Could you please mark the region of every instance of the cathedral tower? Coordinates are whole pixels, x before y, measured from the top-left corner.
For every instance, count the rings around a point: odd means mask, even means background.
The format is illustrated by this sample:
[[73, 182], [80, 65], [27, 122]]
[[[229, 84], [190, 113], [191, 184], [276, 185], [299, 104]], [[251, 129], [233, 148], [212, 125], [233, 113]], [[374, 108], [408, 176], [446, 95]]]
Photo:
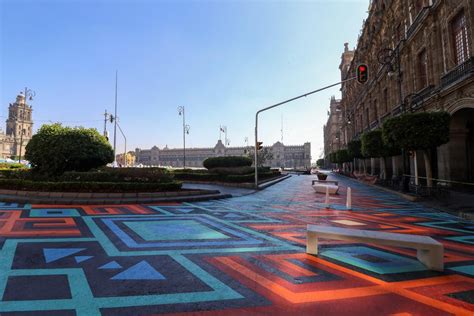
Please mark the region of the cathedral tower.
[[[32, 136], [32, 129], [33, 125], [32, 116], [32, 108], [27, 102], [24, 91], [17, 96], [15, 103], [9, 105], [9, 113], [8, 118], [6, 121], [6, 135], [14, 139], [14, 142], [11, 153], [16, 156], [24, 156], [26, 145]], [[30, 91], [25, 90], [27, 94]], [[32, 100], [31, 95], [29, 100]]]

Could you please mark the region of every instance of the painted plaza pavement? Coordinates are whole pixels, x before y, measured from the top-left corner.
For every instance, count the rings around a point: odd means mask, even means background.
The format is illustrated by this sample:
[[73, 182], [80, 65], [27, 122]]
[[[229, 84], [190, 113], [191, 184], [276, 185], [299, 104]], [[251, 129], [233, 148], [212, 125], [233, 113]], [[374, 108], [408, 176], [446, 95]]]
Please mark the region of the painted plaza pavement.
[[[454, 216], [432, 210], [345, 178], [340, 178], [341, 194], [331, 198], [330, 209], [323, 205], [324, 196], [316, 194], [311, 187], [312, 176], [295, 176], [258, 193], [237, 198], [209, 202], [153, 205], [89, 206], [52, 206], [0, 204], [0, 315], [135, 315], [169, 313], [201, 313], [205, 315], [282, 314], [331, 315], [474, 315], [474, 223], [464, 222]], [[431, 236], [445, 245], [445, 272], [430, 271], [417, 261], [415, 250], [376, 245], [335, 241], [321, 241], [319, 257], [305, 254], [305, 231], [307, 223]], [[354, 210], [344, 210], [346, 186], [352, 187]]]

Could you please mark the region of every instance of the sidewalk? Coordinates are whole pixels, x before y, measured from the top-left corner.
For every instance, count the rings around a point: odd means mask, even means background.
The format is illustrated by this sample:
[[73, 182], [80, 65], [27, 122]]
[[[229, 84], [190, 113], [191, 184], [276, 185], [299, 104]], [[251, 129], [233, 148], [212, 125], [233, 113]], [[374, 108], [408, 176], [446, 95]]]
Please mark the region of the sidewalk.
[[450, 196], [446, 198], [442, 198], [438, 199], [434, 198], [425, 198], [419, 199], [419, 203], [428, 207], [445, 211], [452, 213], [461, 217], [465, 219], [474, 220], [474, 194], [465, 193], [453, 191], [450, 191]]
[[189, 189], [212, 190], [216, 190], [220, 191], [221, 194], [231, 194], [233, 198], [234, 197], [237, 197], [247, 195], [256, 192], [254, 189], [251, 189], [234, 187], [218, 185], [208, 184], [190, 183], [184, 182], [182, 186], [183, 189]]

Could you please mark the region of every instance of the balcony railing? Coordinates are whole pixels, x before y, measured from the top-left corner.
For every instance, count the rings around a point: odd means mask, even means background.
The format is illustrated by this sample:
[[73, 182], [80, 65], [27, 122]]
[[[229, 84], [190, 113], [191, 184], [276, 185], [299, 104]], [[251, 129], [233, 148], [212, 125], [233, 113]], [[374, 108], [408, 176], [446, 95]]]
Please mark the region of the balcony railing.
[[395, 116], [401, 113], [401, 105], [397, 105], [392, 111], [392, 115]]
[[474, 57], [471, 57], [471, 58], [467, 60], [463, 63], [459, 65], [445, 75], [441, 77], [441, 87], [444, 88], [456, 82], [460, 81], [469, 77], [473, 75], [474, 73]]
[[371, 130], [375, 129], [378, 125], [379, 121], [378, 123], [378, 120], [373, 121], [370, 125], [370, 130]]
[[411, 100], [411, 104], [410, 104], [406, 106], [410, 106], [410, 111], [415, 111], [422, 106], [425, 101], [432, 95], [435, 90], [435, 86], [434, 85], [430, 85], [417, 92], [419, 93], [414, 94], [413, 98]]

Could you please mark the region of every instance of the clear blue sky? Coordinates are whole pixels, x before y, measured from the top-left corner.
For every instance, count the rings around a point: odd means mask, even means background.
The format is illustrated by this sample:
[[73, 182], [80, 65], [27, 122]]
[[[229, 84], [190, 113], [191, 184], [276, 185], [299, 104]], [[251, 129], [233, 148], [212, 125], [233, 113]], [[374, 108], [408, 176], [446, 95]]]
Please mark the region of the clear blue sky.
[[[367, 15], [369, 0], [355, 1], [183, 1], [132, 1], [0, 0], [1, 20], [0, 108], [1, 120], [6, 118], [8, 105], [25, 85], [35, 91], [34, 110], [35, 129], [50, 121], [103, 129], [103, 111], [113, 111], [115, 70], [118, 69], [119, 83], [118, 103], [120, 122], [128, 140], [128, 149], [156, 146], [182, 147], [181, 119], [176, 108], [184, 104], [188, 123], [192, 127], [186, 143], [191, 147], [214, 146], [219, 136], [219, 125], [227, 125], [231, 146], [243, 146], [245, 136], [253, 143], [255, 113], [258, 109], [337, 81], [340, 77], [339, 66], [344, 41], [354, 47], [364, 19]], [[311, 141], [313, 160], [317, 159], [323, 145], [323, 126], [331, 95], [340, 96], [339, 86], [316, 95], [286, 105], [261, 116], [259, 132], [266, 146], [281, 139], [280, 126], [283, 118], [285, 144], [300, 144]], [[118, 134], [118, 150], [123, 151], [123, 138]]]

